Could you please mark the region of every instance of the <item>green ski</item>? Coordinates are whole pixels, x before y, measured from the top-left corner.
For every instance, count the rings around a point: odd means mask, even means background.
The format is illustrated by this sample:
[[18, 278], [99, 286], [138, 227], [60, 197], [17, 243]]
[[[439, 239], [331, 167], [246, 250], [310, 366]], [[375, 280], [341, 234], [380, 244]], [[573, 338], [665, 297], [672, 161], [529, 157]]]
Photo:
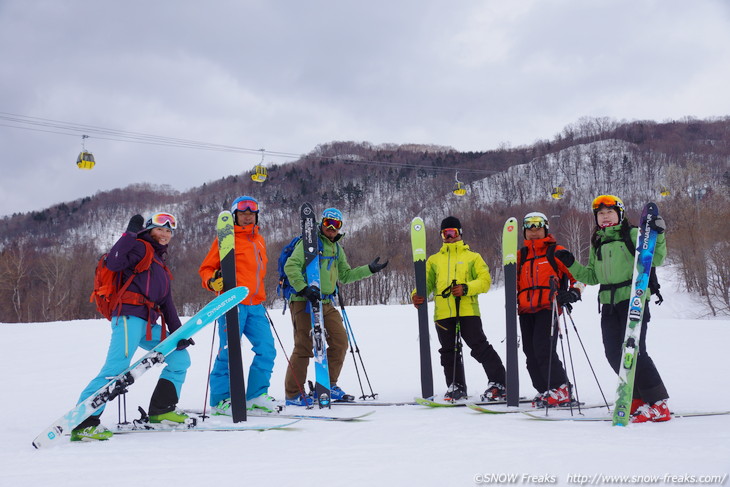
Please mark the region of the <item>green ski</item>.
[[[434, 396], [430, 344], [428, 310], [426, 303], [418, 308], [421, 384], [421, 390], [423, 398], [430, 398]], [[416, 288], [416, 294], [428, 298], [427, 292], [426, 273], [426, 239], [425, 226], [421, 217], [415, 217], [411, 223], [411, 240], [415, 272]]]
[[517, 253], [518, 235], [516, 218], [512, 217], [505, 222], [503, 229], [502, 244], [505, 288], [506, 338], [506, 397], [508, 406], [517, 406], [519, 402], [519, 377], [517, 325], [517, 296], [516, 291]]

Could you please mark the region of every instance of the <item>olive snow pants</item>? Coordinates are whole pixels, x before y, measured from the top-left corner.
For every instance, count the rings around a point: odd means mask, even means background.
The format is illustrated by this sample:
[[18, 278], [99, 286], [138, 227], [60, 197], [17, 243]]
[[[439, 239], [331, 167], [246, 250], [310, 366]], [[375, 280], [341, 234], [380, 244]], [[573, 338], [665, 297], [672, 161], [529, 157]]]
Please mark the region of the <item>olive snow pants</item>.
[[[294, 330], [294, 349], [290, 358], [290, 365], [287, 369], [285, 380], [285, 392], [286, 398], [294, 398], [300, 395], [301, 391], [307, 392], [304, 388], [309, 362], [314, 355], [313, 350], [311, 316], [308, 310], [307, 301], [293, 301], [289, 304]], [[327, 353], [330, 381], [331, 386], [336, 385], [345, 359], [348, 347], [347, 333], [344, 327], [341, 315], [331, 303], [322, 304], [322, 317], [326, 333]]]

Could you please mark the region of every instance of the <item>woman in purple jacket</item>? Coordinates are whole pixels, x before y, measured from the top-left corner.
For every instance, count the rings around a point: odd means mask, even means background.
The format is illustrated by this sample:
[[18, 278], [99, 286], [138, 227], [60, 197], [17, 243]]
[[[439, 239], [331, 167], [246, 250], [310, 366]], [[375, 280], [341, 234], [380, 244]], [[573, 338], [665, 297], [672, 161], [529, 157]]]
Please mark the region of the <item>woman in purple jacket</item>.
[[[154, 250], [154, 258], [149, 268], [134, 277], [128, 290], [142, 295], [152, 306], [133, 304], [122, 304], [120, 309], [115, 310], [111, 322], [112, 335], [105, 363], [98, 374], [81, 393], [79, 403], [108, 382], [109, 378], [117, 375], [129, 367], [134, 354], [138, 347], [149, 350], [156, 346], [166, 335], [175, 331], [181, 325], [171, 292], [171, 275], [165, 264], [168, 244], [177, 225], [174, 216], [168, 213], [156, 213], [145, 224], [142, 215], [136, 215], [131, 218], [126, 231], [114, 245], [107, 256], [106, 264], [109, 269], [123, 274], [123, 283], [131, 275], [135, 266], [145, 255], [147, 247], [143, 241], [149, 242]], [[149, 419], [152, 423], [184, 423], [188, 417], [176, 407], [190, 361], [189, 353], [185, 349], [191, 342], [182, 340], [177, 349], [165, 358], [165, 366], [150, 400]], [[98, 413], [89, 417], [72, 430], [71, 441], [107, 440], [114, 434], [100, 423], [101, 408]], [[161, 313], [163, 320], [162, 326], [156, 322]], [[162, 330], [165, 323], [168, 330]]]

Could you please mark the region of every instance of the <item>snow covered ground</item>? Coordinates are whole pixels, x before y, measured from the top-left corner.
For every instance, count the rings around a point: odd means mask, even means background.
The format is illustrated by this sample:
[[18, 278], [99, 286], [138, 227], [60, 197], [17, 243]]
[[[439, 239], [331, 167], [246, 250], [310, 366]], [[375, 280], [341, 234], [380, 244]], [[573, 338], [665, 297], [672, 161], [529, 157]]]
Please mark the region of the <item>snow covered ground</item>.
[[[285, 430], [258, 432], [211, 432], [116, 436], [106, 443], [64, 443], [52, 449], [35, 450], [30, 443], [38, 433], [75, 404], [78, 394], [101, 366], [108, 342], [108, 324], [101, 320], [31, 324], [0, 324], [0, 381], [2, 420], [0, 431], [0, 486], [45, 487], [51, 485], [88, 486], [174, 485], [180, 487], [207, 485], [275, 486], [310, 485], [463, 486], [493, 484], [540, 485], [600, 484], [727, 484], [730, 473], [730, 416], [677, 419], [668, 423], [612, 427], [610, 423], [538, 422], [519, 414], [494, 416], [477, 413], [464, 408], [432, 409], [416, 406], [370, 407], [335, 406], [332, 413], [349, 414], [377, 410], [368, 420], [354, 423], [303, 421]], [[697, 319], [707, 313], [690, 296], [677, 292], [664, 276], [664, 305], [653, 307], [648, 346], [672, 396], [670, 407], [676, 411], [730, 410], [730, 390], [727, 373], [727, 345], [730, 341], [730, 319]], [[372, 385], [382, 401], [410, 400], [420, 394], [416, 311], [410, 306], [347, 307]], [[595, 288], [589, 288], [583, 301], [577, 304], [572, 314], [604, 391], [612, 401], [616, 380], [603, 355], [598, 322]], [[202, 408], [213, 332], [212, 326], [196, 336], [197, 345], [191, 348], [193, 360], [180, 405], [187, 408]], [[482, 296], [481, 303], [487, 335], [504, 359], [504, 303], [501, 288]], [[572, 326], [569, 330], [579, 395], [589, 404], [602, 400]], [[146, 408], [159, 371], [154, 370], [132, 387], [127, 399], [129, 417], [135, 417], [137, 404]], [[487, 386], [485, 374], [471, 357], [465, 357], [470, 393], [478, 395]], [[291, 319], [277, 308], [270, 312], [287, 353], [291, 352]], [[280, 349], [270, 393], [282, 399], [286, 362]], [[361, 394], [350, 354], [339, 385], [352, 394]], [[437, 342], [433, 334], [431, 340], [436, 392], [442, 394], [445, 388], [437, 353]], [[534, 396], [525, 368], [521, 369], [521, 396]], [[103, 422], [113, 427], [118, 415], [116, 403], [104, 413]], [[618, 463], [622, 450], [631, 456]], [[623, 481], [612, 480], [613, 475], [627, 475]], [[244, 357], [251, 355], [244, 340]], [[252, 417], [250, 423], [267, 421]]]

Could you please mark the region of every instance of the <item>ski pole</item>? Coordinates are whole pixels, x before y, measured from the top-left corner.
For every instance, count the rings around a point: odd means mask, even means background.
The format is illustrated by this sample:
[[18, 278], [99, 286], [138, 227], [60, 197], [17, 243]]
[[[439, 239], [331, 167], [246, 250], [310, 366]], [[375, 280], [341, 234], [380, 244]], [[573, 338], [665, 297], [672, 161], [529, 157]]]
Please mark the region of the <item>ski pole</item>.
[[570, 319], [572, 326], [575, 332], [590, 368], [597, 385], [601, 394], [605, 404], [609, 412], [611, 410], [605, 395], [601, 387], [601, 386], [591, 362], [589, 358], [586, 350], [571, 314], [570, 310], [566, 309], [566, 313]]
[[[342, 313], [349, 345], [358, 379], [362, 395], [360, 398], [364, 400], [369, 397], [373, 399], [377, 398], [377, 393], [374, 392], [361, 355], [360, 350], [358, 345], [347, 314], [345, 308], [342, 294], [338, 285], [337, 290], [338, 300]], [[366, 381], [370, 391], [370, 395], [366, 395], [364, 390], [359, 371], [357, 361], [355, 357], [355, 352], [359, 358]]]
[[[562, 360], [563, 364], [566, 364], [565, 349], [562, 331], [559, 324], [559, 316], [557, 316], [555, 320], [557, 330], [560, 341]], [[573, 385], [569, 380], [567, 386], [569, 398], [569, 409], [572, 417], [573, 413]], [[573, 380], [575, 380], [574, 367], [573, 369]], [[569, 351], [570, 353], [569, 342], [568, 344]], [[571, 359], [571, 367], [572, 365], [572, 357]], [[567, 379], [567, 372], [566, 377]]]
[[361, 392], [360, 399], [365, 399], [366, 397], [362, 382], [358, 364], [355, 357], [353, 344], [349, 327], [349, 320], [345, 311], [343, 303], [343, 299], [340, 291], [338, 287], [335, 292], [338, 296], [338, 301], [340, 305], [347, 338], [349, 347], [353, 360], [355, 368], [356, 374]]
[[204, 404], [202, 409], [203, 413], [201, 418], [203, 422], [209, 417], [206, 415], [207, 409], [208, 397], [209, 393], [210, 377], [212, 370], [213, 354], [215, 339], [216, 332], [218, 325], [217, 319], [215, 323], [212, 327], [212, 336], [211, 343], [209, 360], [208, 379], [206, 382], [206, 386], [204, 398]]
[[[552, 374], [552, 367], [555, 350], [555, 334], [557, 310], [557, 303], [555, 295], [553, 295], [551, 314], [550, 337], [550, 346], [548, 366], [547, 385], [547, 395], [544, 401], [545, 414], [547, 417], [549, 406], [548, 399], [550, 394]], [[551, 288], [553, 285], [551, 281]]]
[[[565, 336], [567, 345], [573, 382], [572, 387], [569, 387], [569, 391], [572, 393], [572, 389], [576, 390], [575, 391], [575, 399], [577, 403], [577, 408], [580, 415], [581, 412], [581, 403], [576, 379], [574, 362], [572, 354], [572, 348], [570, 342], [569, 336], [569, 332], [566, 321], [565, 314], [570, 308], [570, 306], [566, 305], [563, 308], [563, 319], [565, 332]], [[572, 394], [571, 395], [571, 405], [572, 403]], [[571, 409], [571, 415], [572, 413], [572, 407]]]
[[[461, 351], [462, 346], [460, 332], [460, 297], [454, 296], [456, 311], [455, 338], [454, 353], [454, 361], [452, 379], [452, 386], [456, 383], [457, 367], [463, 368], [463, 361]], [[446, 289], [442, 292], [442, 297], [447, 298], [451, 293], [450, 289], [456, 286], [456, 279], [453, 279], [450, 287]], [[466, 384], [462, 385], [466, 388]], [[465, 375], [464, 378], [464, 383], [465, 382]]]

